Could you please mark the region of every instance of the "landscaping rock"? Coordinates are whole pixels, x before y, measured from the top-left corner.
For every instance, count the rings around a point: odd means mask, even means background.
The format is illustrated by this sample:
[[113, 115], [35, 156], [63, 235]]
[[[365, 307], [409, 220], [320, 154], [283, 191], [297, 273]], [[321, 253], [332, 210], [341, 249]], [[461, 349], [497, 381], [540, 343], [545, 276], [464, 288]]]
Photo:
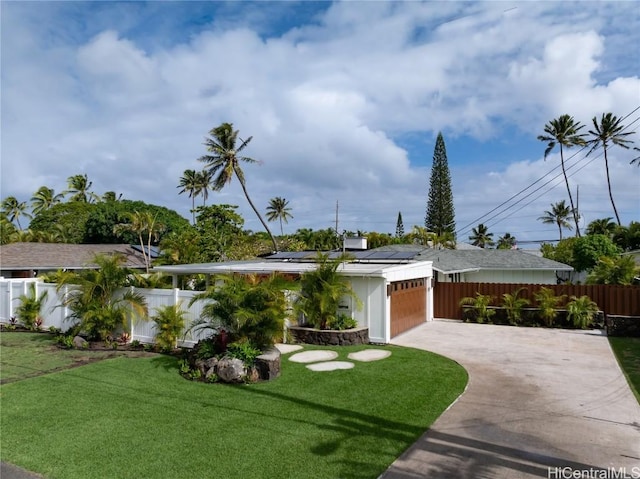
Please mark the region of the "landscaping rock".
[[80, 336], [75, 336], [73, 340], [73, 344], [75, 348], [79, 349], [83, 349], [87, 347], [88, 347], [88, 343], [85, 339]]
[[274, 348], [260, 355], [256, 358], [255, 365], [259, 375], [259, 379], [264, 380], [270, 380], [279, 377], [281, 365], [281, 354], [279, 350]]
[[223, 357], [218, 363], [217, 374], [221, 381], [229, 383], [238, 383], [243, 382], [245, 371], [244, 363], [240, 359]]

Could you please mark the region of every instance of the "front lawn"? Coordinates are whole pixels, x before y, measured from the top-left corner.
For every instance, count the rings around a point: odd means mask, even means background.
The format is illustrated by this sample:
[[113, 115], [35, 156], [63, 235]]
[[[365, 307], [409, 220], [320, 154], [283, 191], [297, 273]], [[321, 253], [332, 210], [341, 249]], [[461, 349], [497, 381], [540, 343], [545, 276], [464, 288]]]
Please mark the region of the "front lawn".
[[0, 383], [6, 383], [55, 371], [97, 360], [112, 357], [119, 353], [108, 351], [96, 352], [98, 351], [66, 350], [58, 348], [54, 343], [51, 335], [46, 333], [8, 332], [0, 332]]
[[[164, 356], [145, 358], [116, 358], [1, 386], [1, 449], [2, 459], [53, 478], [201, 478], [376, 478], [424, 432], [465, 387], [468, 375], [460, 365], [434, 354], [413, 349], [385, 346], [393, 353], [389, 358], [371, 363], [356, 362], [354, 369], [325, 372], [313, 372], [283, 356], [281, 377], [273, 381], [239, 386], [189, 382], [178, 375], [176, 358]], [[345, 361], [347, 353], [363, 349], [359, 347], [333, 348]]]
[[631, 388], [640, 404], [640, 338], [634, 337], [609, 337], [610, 344], [629, 383]]

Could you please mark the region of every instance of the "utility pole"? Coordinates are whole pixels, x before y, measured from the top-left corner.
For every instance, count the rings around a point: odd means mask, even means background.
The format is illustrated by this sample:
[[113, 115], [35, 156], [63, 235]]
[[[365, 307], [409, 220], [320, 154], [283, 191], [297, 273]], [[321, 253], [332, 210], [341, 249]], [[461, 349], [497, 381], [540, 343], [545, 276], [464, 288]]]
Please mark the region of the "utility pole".
[[339, 222], [338, 224], [339, 212], [339, 200], [336, 200], [336, 208], [335, 227], [335, 232], [337, 236], [338, 234], [338, 228]]

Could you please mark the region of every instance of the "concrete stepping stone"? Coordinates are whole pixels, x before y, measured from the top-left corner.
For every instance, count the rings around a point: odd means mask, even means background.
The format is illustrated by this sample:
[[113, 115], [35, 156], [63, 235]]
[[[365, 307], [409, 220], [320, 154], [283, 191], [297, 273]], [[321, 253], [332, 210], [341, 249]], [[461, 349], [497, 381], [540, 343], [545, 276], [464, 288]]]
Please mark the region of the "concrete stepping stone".
[[311, 363], [325, 361], [330, 361], [334, 359], [339, 355], [333, 351], [313, 350], [309, 350], [292, 355], [288, 360], [299, 363]]
[[350, 369], [354, 367], [354, 363], [343, 361], [329, 361], [311, 364], [305, 366], [312, 371], [330, 371], [337, 370]]
[[303, 347], [299, 345], [283, 344], [276, 344], [275, 347], [279, 350], [281, 354], [286, 354], [303, 349]]
[[376, 349], [368, 349], [357, 352], [348, 354], [348, 359], [364, 362], [369, 362], [384, 359], [390, 356], [391, 352], [386, 350]]

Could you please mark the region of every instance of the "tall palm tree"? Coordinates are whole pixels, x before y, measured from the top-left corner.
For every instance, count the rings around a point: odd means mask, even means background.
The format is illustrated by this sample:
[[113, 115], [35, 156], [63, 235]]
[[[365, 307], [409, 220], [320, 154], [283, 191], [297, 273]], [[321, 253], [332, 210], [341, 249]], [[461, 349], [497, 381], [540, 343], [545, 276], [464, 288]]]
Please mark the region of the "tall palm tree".
[[3, 214], [7, 217], [10, 222], [16, 222], [20, 231], [22, 228], [19, 219], [22, 216], [26, 218], [30, 218], [31, 216], [27, 211], [27, 206], [26, 202], [20, 202], [15, 196], [10, 196], [5, 198], [2, 202], [1, 209]]
[[236, 146], [239, 130], [233, 130], [233, 124], [225, 122], [209, 131], [210, 137], [205, 139], [205, 146], [212, 155], [204, 155], [198, 159], [206, 164], [205, 168], [214, 176], [212, 190], [219, 191], [229, 183], [235, 175], [240, 183], [247, 200], [268, 234], [273, 244], [274, 250], [278, 249], [276, 241], [264, 220], [248, 195], [244, 174], [240, 166], [240, 162], [251, 163], [257, 163], [254, 159], [239, 155], [246, 147], [253, 138], [249, 137], [245, 140], [240, 139], [240, 145]]
[[571, 213], [570, 207], [565, 204], [565, 199], [559, 202], [551, 205], [551, 210], [546, 210], [544, 215], [537, 219], [541, 221], [545, 224], [554, 224], [558, 226], [560, 240], [562, 240], [562, 227], [572, 231], [572, 226], [569, 220]]
[[601, 145], [604, 152], [605, 165], [609, 195], [617, 222], [618, 226], [621, 226], [621, 222], [613, 197], [611, 186], [608, 159], [608, 149], [611, 144], [620, 146], [628, 150], [633, 141], [625, 138], [636, 133], [633, 131], [624, 132], [625, 126], [621, 124], [621, 119], [610, 113], [602, 114], [599, 124], [595, 116], [592, 120], [594, 129], [588, 131], [592, 139], [588, 142], [592, 147], [588, 153], [587, 156], [597, 149]]
[[608, 218], [603, 218], [594, 220], [589, 223], [587, 227], [586, 233], [589, 235], [600, 234], [612, 237], [616, 230], [616, 225], [611, 217], [606, 217]]
[[31, 199], [31, 203], [32, 213], [36, 215], [47, 210], [52, 206], [61, 202], [63, 198], [63, 194], [55, 194], [54, 189], [49, 188], [45, 186], [41, 186], [34, 194]]
[[508, 232], [501, 236], [498, 240], [497, 245], [497, 249], [511, 249], [515, 247], [516, 245], [516, 238], [509, 233]]
[[472, 228], [472, 234], [469, 238], [474, 246], [478, 246], [482, 248], [489, 247], [494, 244], [493, 238], [493, 233], [489, 233], [487, 228], [484, 224], [480, 223], [477, 228]]
[[178, 188], [182, 188], [179, 192], [179, 194], [188, 193], [188, 197], [192, 199], [192, 207], [191, 211], [193, 216], [193, 224], [195, 224], [195, 197], [200, 194], [200, 184], [199, 175], [197, 171], [190, 169], [184, 170], [183, 177], [180, 177]]
[[569, 148], [576, 146], [584, 146], [587, 142], [583, 139], [586, 134], [578, 133], [584, 126], [577, 122], [569, 114], [564, 114], [558, 118], [550, 121], [544, 128], [545, 135], [539, 135], [537, 140], [547, 142], [547, 147], [544, 153], [545, 160], [551, 151], [558, 145], [560, 146], [561, 165], [571, 206], [571, 210], [575, 223], [577, 236], [580, 237], [578, 212], [574, 205], [572, 196], [565, 167], [563, 151], [564, 147]]
[[99, 197], [94, 193], [89, 191], [92, 185], [92, 182], [88, 180], [87, 174], [82, 175], [78, 174], [72, 176], [67, 179], [68, 185], [68, 189], [63, 192], [64, 195], [69, 194], [71, 195], [68, 201], [75, 201], [89, 203], [99, 200]]
[[294, 217], [290, 214], [291, 208], [288, 207], [289, 201], [281, 197], [276, 197], [271, 199], [267, 208], [267, 220], [271, 222], [279, 219], [281, 231], [281, 235], [283, 235], [283, 221], [288, 224], [288, 219]]

